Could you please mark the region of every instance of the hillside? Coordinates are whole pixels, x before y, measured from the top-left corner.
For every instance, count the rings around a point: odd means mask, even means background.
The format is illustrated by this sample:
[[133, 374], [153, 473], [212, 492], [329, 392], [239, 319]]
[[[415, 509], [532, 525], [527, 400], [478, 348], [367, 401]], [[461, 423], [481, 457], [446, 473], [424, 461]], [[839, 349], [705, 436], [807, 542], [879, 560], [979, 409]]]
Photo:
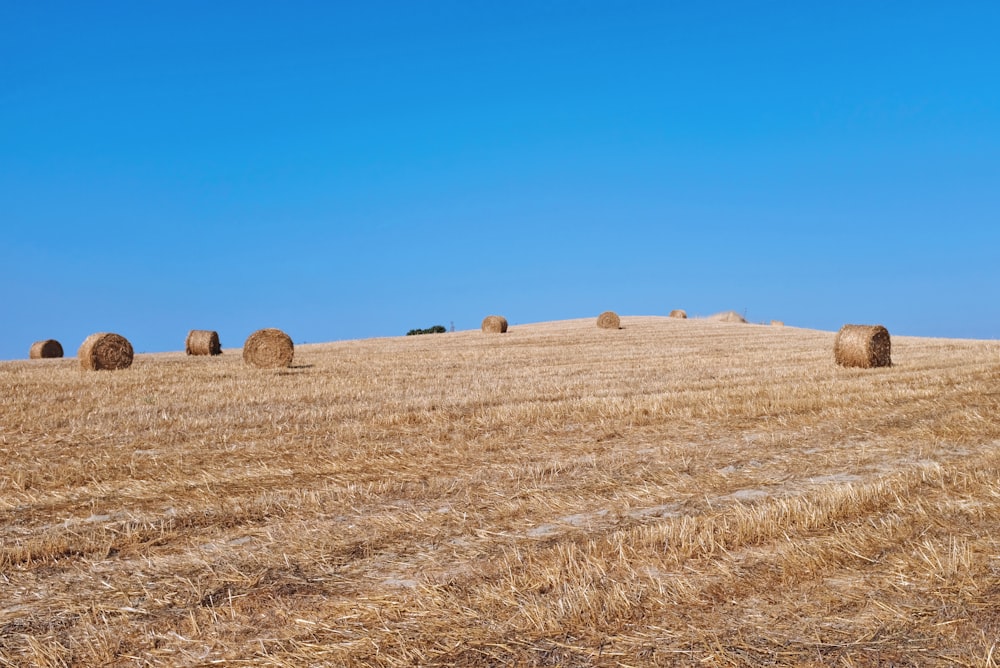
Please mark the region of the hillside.
[[696, 320], [622, 316], [623, 330], [598, 330], [591, 319], [513, 326], [503, 335], [475, 331], [297, 346], [292, 367], [275, 372], [244, 367], [238, 348], [211, 359], [175, 353], [142, 355], [124, 372], [83, 372], [74, 359], [0, 362], [0, 662], [12, 665], [201, 665], [211, 663], [302, 665], [997, 665], [1000, 650], [1000, 342], [892, 337], [893, 367], [858, 371], [833, 365], [833, 332]]

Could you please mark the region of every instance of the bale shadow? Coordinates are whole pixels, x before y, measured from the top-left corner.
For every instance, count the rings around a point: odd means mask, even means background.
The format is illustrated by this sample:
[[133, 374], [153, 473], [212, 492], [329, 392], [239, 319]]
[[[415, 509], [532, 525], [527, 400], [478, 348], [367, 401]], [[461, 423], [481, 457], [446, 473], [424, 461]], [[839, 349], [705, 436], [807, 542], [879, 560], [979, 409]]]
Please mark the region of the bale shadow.
[[303, 364], [299, 365], [291, 365], [287, 367], [288, 371], [279, 371], [277, 375], [292, 375], [295, 371], [314, 368], [315, 364]]

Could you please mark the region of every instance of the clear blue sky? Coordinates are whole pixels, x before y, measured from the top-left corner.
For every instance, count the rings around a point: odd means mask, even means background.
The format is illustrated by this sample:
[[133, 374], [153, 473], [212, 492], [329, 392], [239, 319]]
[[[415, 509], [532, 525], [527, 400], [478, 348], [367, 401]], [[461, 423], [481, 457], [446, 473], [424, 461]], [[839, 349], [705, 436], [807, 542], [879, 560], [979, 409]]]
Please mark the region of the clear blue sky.
[[24, 358], [35, 339], [59, 338], [69, 354], [93, 331], [115, 331], [129, 338], [138, 351], [181, 350], [189, 328], [217, 329], [225, 347], [238, 347], [255, 328], [280, 327], [298, 343], [397, 335], [437, 324], [470, 330], [488, 313], [504, 314], [512, 324], [592, 316], [610, 308], [623, 315], [744, 311], [749, 319], [831, 330], [848, 322], [881, 323], [897, 334], [1000, 339], [1000, 2], [567, 2], [541, 0], [389, 2], [3, 2], [0, 17], [0, 359]]

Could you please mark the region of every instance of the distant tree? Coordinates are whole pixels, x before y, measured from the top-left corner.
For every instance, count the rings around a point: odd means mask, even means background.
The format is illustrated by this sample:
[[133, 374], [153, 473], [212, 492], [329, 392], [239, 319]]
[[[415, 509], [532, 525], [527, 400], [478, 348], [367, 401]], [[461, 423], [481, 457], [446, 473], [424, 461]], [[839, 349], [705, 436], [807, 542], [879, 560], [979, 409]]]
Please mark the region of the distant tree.
[[444, 333], [447, 331], [444, 326], [440, 325], [435, 325], [431, 327], [424, 329], [412, 329], [407, 332], [407, 336], [416, 335], [439, 333]]

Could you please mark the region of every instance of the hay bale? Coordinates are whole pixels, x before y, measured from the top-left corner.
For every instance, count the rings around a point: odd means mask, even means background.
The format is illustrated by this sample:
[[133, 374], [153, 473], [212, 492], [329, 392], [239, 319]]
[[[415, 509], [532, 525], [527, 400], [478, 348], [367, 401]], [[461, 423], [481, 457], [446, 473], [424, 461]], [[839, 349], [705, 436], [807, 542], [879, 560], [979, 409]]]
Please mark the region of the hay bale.
[[260, 368], [280, 368], [290, 366], [294, 353], [294, 346], [291, 338], [281, 330], [273, 328], [266, 328], [255, 331], [246, 339], [243, 349], [243, 359], [246, 364]]
[[82, 368], [86, 370], [118, 370], [127, 368], [132, 364], [134, 353], [133, 347], [127, 339], [115, 333], [102, 333], [93, 333], [85, 339], [78, 351], [78, 356]]
[[58, 358], [62, 358], [64, 354], [63, 348], [57, 340], [51, 339], [34, 342], [31, 346], [29, 354], [29, 359]]
[[889, 333], [886, 328], [880, 325], [856, 325], [846, 324], [840, 330], [836, 336], [834, 344], [834, 354], [836, 363], [841, 366], [862, 368], [885, 367], [891, 366], [891, 342]]
[[597, 320], [597, 327], [604, 329], [621, 329], [619, 316], [614, 311], [607, 311], [600, 314]]
[[494, 315], [490, 315], [483, 319], [481, 326], [481, 331], [485, 333], [503, 333], [507, 332], [508, 326], [508, 321], [502, 316]]
[[779, 320], [771, 320], [771, 326], [779, 327], [783, 327], [784, 326], [784, 322]]
[[219, 355], [222, 351], [219, 337], [217, 331], [205, 330], [191, 330], [188, 335], [185, 344], [185, 351], [187, 355]]
[[726, 311], [709, 316], [709, 320], [720, 322], [743, 323], [747, 322], [743, 316], [734, 311]]
[[674, 318], [687, 319], [687, 314], [685, 310], [679, 309], [675, 309], [670, 312], [669, 317]]

